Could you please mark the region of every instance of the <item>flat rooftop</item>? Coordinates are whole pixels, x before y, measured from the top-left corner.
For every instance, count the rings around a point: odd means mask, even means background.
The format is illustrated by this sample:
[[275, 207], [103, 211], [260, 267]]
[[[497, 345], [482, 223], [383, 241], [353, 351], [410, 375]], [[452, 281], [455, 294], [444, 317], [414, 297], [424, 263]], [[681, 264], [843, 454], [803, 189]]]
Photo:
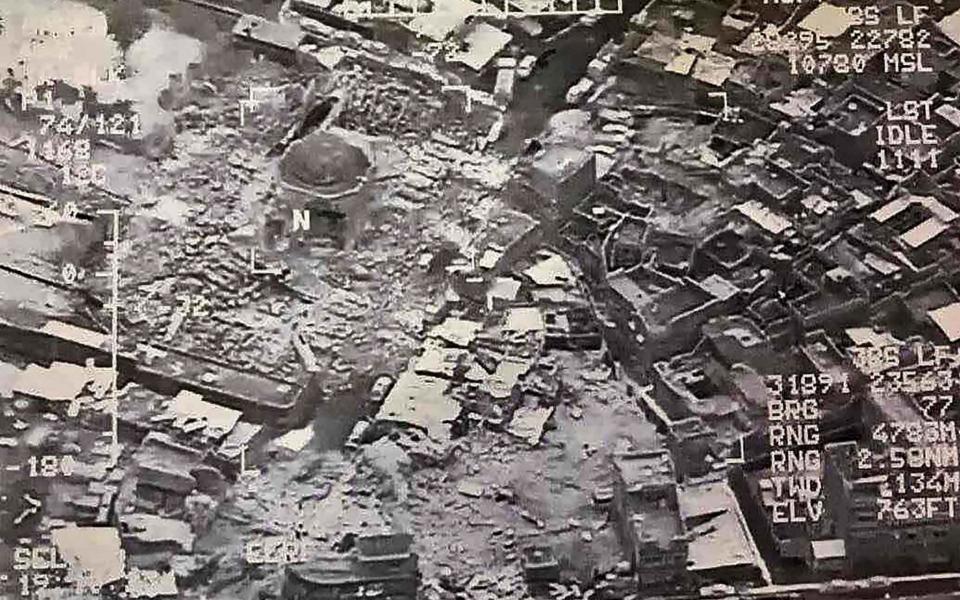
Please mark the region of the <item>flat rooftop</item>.
[[629, 492], [648, 486], [670, 484], [675, 481], [674, 465], [668, 451], [653, 451], [640, 453], [618, 455], [613, 460], [615, 469]]

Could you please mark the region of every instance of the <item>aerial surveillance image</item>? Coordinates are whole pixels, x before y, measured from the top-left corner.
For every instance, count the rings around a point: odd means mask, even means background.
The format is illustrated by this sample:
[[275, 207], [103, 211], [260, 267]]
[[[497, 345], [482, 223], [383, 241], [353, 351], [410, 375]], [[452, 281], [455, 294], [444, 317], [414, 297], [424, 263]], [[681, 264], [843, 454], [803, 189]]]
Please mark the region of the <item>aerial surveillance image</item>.
[[960, 0], [0, 0], [0, 600], [444, 600], [945, 599], [960, 593]]

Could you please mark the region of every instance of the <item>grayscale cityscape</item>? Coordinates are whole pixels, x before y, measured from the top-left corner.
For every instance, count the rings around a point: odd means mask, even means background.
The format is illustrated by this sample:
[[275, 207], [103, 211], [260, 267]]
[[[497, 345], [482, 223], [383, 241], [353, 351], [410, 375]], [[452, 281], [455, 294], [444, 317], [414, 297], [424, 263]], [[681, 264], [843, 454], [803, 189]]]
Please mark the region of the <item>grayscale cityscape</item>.
[[0, 599], [376, 600], [960, 599], [960, 0], [951, 0], [0, 0]]

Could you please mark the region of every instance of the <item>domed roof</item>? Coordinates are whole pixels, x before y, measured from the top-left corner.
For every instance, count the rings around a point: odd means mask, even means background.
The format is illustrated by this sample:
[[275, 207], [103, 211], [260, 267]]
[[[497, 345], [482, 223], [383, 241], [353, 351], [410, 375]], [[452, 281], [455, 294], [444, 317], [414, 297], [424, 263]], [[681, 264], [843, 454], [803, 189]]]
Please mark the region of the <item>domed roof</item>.
[[291, 145], [281, 161], [280, 168], [281, 177], [287, 182], [302, 186], [330, 189], [348, 188], [356, 184], [358, 178], [366, 174], [370, 166], [370, 161], [362, 150], [348, 143], [338, 136], [325, 131], [316, 131]]

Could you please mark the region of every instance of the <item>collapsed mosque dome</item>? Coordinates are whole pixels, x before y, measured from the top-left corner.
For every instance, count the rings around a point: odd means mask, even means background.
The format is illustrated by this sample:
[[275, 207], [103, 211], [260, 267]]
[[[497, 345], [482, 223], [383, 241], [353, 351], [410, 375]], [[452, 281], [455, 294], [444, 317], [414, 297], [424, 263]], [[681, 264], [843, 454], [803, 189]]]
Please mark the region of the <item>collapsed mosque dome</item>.
[[309, 188], [324, 193], [334, 193], [345, 192], [361, 184], [371, 167], [370, 162], [363, 150], [350, 144], [335, 134], [318, 130], [292, 144], [280, 162], [280, 174], [283, 181], [296, 186]]

